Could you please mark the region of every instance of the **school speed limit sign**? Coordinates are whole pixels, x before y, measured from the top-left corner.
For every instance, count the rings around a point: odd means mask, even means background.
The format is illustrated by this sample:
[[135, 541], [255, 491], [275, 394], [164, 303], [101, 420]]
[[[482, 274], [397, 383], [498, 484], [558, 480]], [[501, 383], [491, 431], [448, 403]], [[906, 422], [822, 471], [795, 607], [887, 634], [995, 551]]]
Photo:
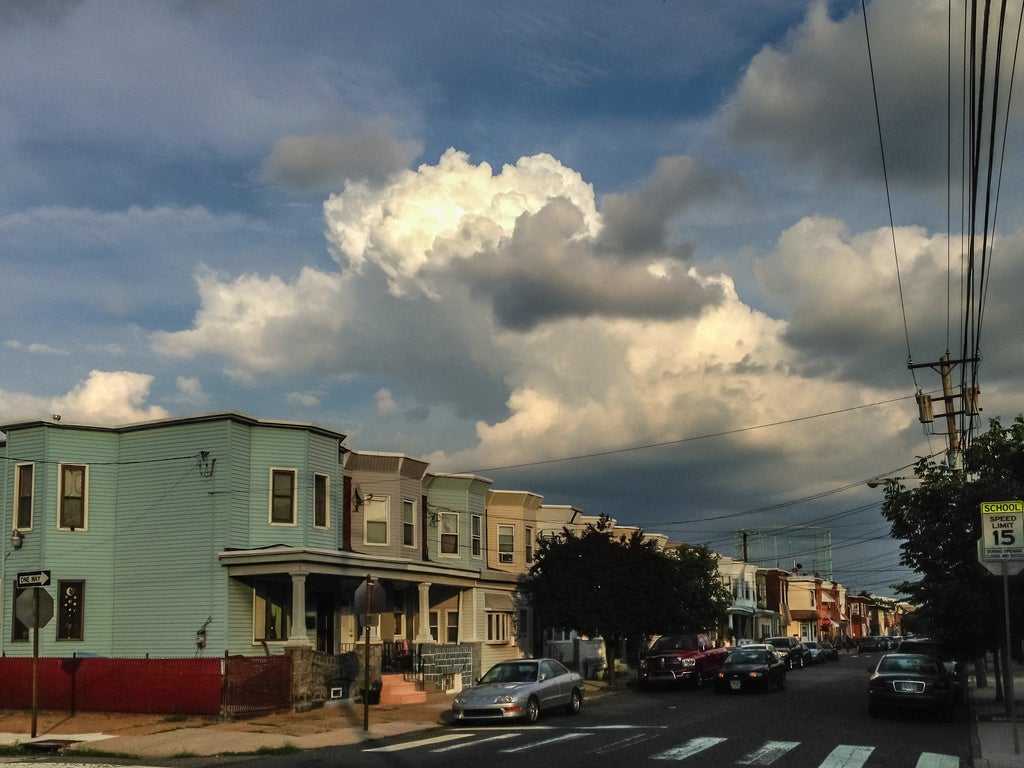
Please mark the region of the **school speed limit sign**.
[[1009, 561], [1024, 560], [1024, 500], [981, 502], [982, 534], [981, 545], [984, 559], [991, 561]]

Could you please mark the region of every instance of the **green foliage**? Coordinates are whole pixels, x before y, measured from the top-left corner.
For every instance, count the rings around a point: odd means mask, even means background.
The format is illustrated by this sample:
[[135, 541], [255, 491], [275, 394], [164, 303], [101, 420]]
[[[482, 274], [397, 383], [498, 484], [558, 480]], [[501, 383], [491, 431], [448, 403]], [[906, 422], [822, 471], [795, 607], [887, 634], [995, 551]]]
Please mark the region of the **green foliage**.
[[525, 585], [540, 626], [572, 629], [584, 635], [603, 637], [607, 644], [631, 636], [702, 629], [716, 625], [729, 603], [729, 594], [716, 577], [717, 555], [704, 548], [683, 546], [677, 552], [663, 552], [639, 530], [615, 538], [610, 519], [604, 517], [580, 531], [564, 528], [559, 537], [541, 541]]
[[[919, 607], [920, 615], [917, 620], [929, 628], [931, 634], [944, 638], [966, 655], [974, 656], [998, 647], [1003, 634], [1002, 579], [992, 576], [978, 561], [977, 541], [980, 535], [980, 502], [1024, 498], [1024, 421], [1019, 415], [1012, 426], [1004, 429], [998, 420], [991, 421], [989, 431], [975, 439], [966, 451], [964, 472], [949, 468], [945, 463], [922, 459], [915, 467], [918, 487], [889, 483], [881, 512], [890, 523], [892, 536], [901, 540], [901, 561], [922, 575], [920, 580], [900, 586]], [[1018, 636], [1023, 622], [1021, 576], [1011, 579], [1011, 622]]]

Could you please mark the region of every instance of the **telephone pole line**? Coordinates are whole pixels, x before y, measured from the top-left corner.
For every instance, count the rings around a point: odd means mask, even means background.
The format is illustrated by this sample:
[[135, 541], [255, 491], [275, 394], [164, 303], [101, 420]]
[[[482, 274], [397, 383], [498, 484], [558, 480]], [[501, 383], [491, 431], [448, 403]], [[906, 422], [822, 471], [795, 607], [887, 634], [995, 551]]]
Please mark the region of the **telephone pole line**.
[[[947, 462], [950, 467], [959, 466], [961, 447], [960, 431], [956, 417], [965, 414], [970, 420], [979, 413], [978, 400], [979, 388], [961, 385], [960, 392], [954, 392], [952, 381], [952, 370], [954, 366], [966, 363], [977, 363], [980, 358], [974, 357], [951, 360], [947, 351], [937, 362], [913, 364], [908, 362], [908, 369], [930, 368], [940, 373], [942, 385], [942, 396], [935, 398], [918, 390], [916, 395], [921, 423], [928, 424], [934, 422], [936, 416], [945, 417], [947, 441]], [[936, 398], [944, 403], [944, 412], [936, 415], [933, 410], [933, 402]], [[956, 407], [956, 400], [960, 400], [960, 409]]]

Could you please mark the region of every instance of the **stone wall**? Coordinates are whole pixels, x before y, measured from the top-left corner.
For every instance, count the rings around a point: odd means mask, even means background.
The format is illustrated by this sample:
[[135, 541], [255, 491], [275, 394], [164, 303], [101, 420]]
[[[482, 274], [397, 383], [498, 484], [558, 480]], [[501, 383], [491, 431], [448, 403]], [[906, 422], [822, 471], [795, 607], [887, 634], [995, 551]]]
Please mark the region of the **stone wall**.
[[426, 690], [441, 690], [447, 692], [457, 691], [470, 686], [475, 678], [479, 676], [479, 671], [474, 669], [474, 661], [479, 658], [479, 653], [474, 653], [474, 646], [470, 644], [449, 645], [420, 644], [414, 648], [416, 664]]

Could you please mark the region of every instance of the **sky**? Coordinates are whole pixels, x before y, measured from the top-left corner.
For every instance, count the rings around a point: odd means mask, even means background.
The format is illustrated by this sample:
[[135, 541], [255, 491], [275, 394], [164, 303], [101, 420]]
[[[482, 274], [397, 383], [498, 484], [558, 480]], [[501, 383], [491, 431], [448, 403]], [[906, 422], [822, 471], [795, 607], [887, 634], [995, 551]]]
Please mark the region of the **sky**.
[[[962, 117], [947, 102], [948, 3], [937, 0], [873, 0], [867, 6], [867, 34], [859, 0], [578, 0], [329, 2], [257, 0], [0, 0], [0, 267], [0, 425], [59, 414], [66, 421], [112, 425], [220, 411], [319, 424], [346, 433], [349, 447], [428, 458], [433, 472], [476, 472], [494, 483], [734, 556], [737, 530], [828, 530], [835, 578], [851, 589], [886, 594], [907, 577], [869, 478], [908, 475], [915, 460], [945, 450], [941, 424], [919, 424], [914, 392], [940, 389], [936, 370], [908, 368], [961, 350], [962, 193], [949, 174], [947, 126], [962, 134]], [[1024, 245], [1020, 107], [1009, 113], [981, 346], [982, 427], [1021, 412], [1020, 271], [1011, 266]], [[962, 4], [954, 2], [954, 41], [962, 34]]]

